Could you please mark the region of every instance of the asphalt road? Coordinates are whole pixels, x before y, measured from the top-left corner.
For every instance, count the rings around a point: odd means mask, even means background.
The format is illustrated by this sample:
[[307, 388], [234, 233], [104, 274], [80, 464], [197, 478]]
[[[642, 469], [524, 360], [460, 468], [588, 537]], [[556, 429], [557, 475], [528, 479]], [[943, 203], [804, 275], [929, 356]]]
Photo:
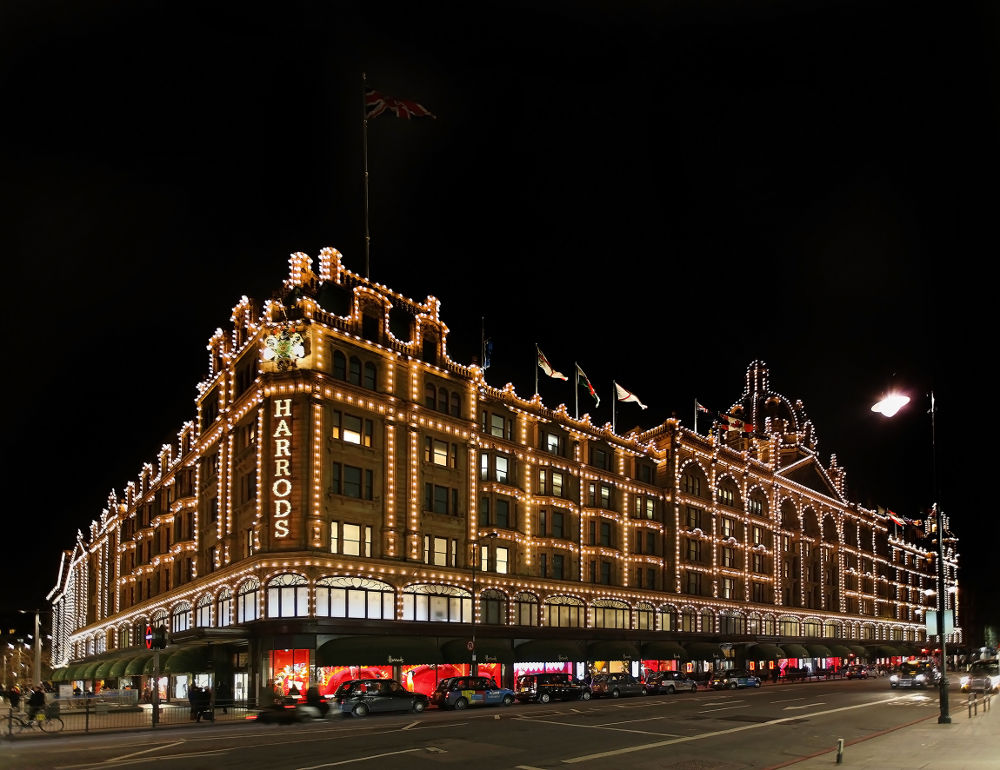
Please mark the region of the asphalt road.
[[68, 770], [132, 766], [216, 770], [257, 768], [307, 770], [326, 768], [395, 768], [471, 767], [477, 770], [583, 767], [592, 768], [680, 768], [687, 770], [784, 767], [835, 747], [839, 738], [849, 742], [912, 722], [938, 710], [937, 690], [896, 691], [883, 679], [862, 681], [838, 680], [720, 692], [702, 691], [695, 693], [469, 709], [459, 712], [432, 709], [422, 714], [378, 715], [360, 718], [333, 716], [329, 720], [291, 725], [264, 725], [253, 722], [175, 727], [88, 736], [60, 735], [0, 742], [0, 768]]

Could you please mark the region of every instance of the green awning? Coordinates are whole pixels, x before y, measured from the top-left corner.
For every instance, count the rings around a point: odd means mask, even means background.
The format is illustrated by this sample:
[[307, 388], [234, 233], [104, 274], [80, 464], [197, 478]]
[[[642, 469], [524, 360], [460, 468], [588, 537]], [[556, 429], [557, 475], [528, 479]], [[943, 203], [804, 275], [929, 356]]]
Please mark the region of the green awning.
[[640, 651], [637, 644], [627, 641], [597, 641], [588, 645], [587, 652], [587, 661], [625, 661], [640, 660]]
[[877, 645], [872, 645], [868, 647], [869, 655], [876, 657], [895, 657], [901, 655], [900, 651], [896, 648], [890, 645], [884, 644], [879, 644]]
[[643, 644], [641, 653], [643, 659], [652, 660], [688, 660], [688, 652], [676, 641], [663, 640], [647, 642]]
[[706, 642], [703, 641], [699, 642], [689, 642], [684, 645], [690, 659], [693, 660], [706, 660], [722, 659], [726, 657], [719, 643]]
[[209, 671], [209, 665], [211, 649], [205, 645], [196, 647], [184, 648], [172, 652], [166, 660], [161, 662], [161, 670], [165, 673], [173, 674], [186, 673], [196, 674]]
[[583, 662], [586, 658], [582, 645], [579, 641], [569, 640], [542, 639], [523, 642], [514, 649], [515, 662]]
[[853, 644], [849, 644], [848, 647], [853, 652], [856, 657], [861, 658], [867, 659], [869, 656], [869, 651], [864, 646]]
[[78, 678], [77, 677], [76, 672], [79, 667], [79, 664], [72, 664], [64, 668], [62, 676], [65, 678], [60, 681], [64, 681], [71, 682]]
[[[476, 638], [475, 645], [476, 663], [497, 663], [512, 664], [514, 660], [513, 648], [510, 642], [506, 640], [489, 638]], [[468, 647], [470, 639], [466, 638], [448, 640], [441, 645], [441, 651], [444, 662], [454, 664], [470, 664], [472, 660], [472, 652]]]
[[129, 661], [123, 673], [124, 676], [132, 676], [141, 675], [143, 672], [145, 664], [147, 661], [152, 661], [152, 654], [147, 653], [136, 656]]
[[[146, 675], [154, 675], [154, 665], [156, 661], [156, 655], [155, 653], [147, 658], [143, 665], [142, 673]], [[161, 675], [166, 672], [166, 667], [170, 658], [175, 653], [161, 651], [159, 654], [159, 670]]]
[[816, 643], [808, 643], [803, 646], [805, 646], [810, 656], [820, 658], [826, 658], [833, 657], [833, 654], [830, 648], [825, 645]]
[[60, 667], [53, 670], [51, 676], [51, 681], [55, 682], [59, 682], [70, 681], [64, 676], [68, 670], [68, 667]]
[[785, 653], [784, 658], [808, 658], [812, 657], [807, 649], [803, 645], [795, 643], [781, 643], [779, 646], [781, 650]]
[[130, 661], [133, 660], [135, 656], [124, 656], [126, 657], [121, 657], [114, 661], [114, 662], [110, 669], [108, 676], [114, 678], [119, 678], [125, 675], [126, 668]]
[[116, 660], [112, 658], [101, 662], [98, 666], [93, 675], [95, 679], [104, 679], [109, 677], [110, 671]]
[[100, 661], [97, 661], [84, 664], [82, 664], [80, 669], [77, 674], [77, 678], [88, 680], [93, 679], [101, 663]]
[[316, 666], [410, 664], [438, 664], [444, 662], [441, 650], [434, 638], [428, 637], [398, 636], [353, 636], [334, 638], [321, 645], [316, 652]]
[[851, 657], [852, 651], [845, 645], [833, 643], [828, 646], [832, 655], [844, 659]]
[[764, 660], [771, 661], [776, 661], [785, 657], [783, 650], [776, 645], [767, 643], [756, 643], [747, 648], [745, 655], [747, 660], [760, 661]]

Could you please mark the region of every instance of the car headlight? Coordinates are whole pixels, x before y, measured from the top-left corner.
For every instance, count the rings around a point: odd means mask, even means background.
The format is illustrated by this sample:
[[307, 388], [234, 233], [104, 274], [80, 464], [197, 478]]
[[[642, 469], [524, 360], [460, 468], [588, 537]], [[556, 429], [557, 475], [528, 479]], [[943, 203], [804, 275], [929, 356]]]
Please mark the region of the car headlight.
[[916, 681], [922, 682], [926, 681], [926, 676], [923, 674], [919, 674], [915, 677]]
[[971, 677], [968, 675], [961, 677], [960, 683], [963, 687], [969, 685]]
[[890, 676], [890, 682], [891, 682], [895, 683], [899, 681], [899, 676], [895, 674], [894, 674]]

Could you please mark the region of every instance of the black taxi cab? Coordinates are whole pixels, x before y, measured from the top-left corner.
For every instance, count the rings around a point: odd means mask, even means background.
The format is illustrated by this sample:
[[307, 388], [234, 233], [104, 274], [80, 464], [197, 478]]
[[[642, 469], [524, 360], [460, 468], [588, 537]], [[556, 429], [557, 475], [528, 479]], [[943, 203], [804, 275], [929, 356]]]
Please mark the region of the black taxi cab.
[[510, 706], [515, 701], [515, 694], [511, 689], [499, 687], [492, 678], [481, 676], [460, 676], [446, 678], [439, 681], [430, 698], [431, 703], [440, 708], [448, 708], [460, 710], [470, 706], [501, 705]]

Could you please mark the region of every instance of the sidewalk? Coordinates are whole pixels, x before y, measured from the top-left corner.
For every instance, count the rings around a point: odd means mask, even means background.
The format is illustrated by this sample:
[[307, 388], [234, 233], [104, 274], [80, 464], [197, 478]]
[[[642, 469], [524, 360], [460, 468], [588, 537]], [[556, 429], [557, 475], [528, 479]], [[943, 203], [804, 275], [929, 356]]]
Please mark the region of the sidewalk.
[[802, 770], [810, 768], [878, 768], [882, 770], [997, 770], [1000, 766], [1000, 715], [995, 707], [1000, 706], [1000, 697], [993, 696], [987, 708], [982, 702], [970, 718], [966, 697], [950, 699], [949, 710], [952, 722], [948, 724], [938, 724], [939, 712], [911, 724], [845, 746], [838, 765], [836, 749], [805, 760], [778, 766]]

